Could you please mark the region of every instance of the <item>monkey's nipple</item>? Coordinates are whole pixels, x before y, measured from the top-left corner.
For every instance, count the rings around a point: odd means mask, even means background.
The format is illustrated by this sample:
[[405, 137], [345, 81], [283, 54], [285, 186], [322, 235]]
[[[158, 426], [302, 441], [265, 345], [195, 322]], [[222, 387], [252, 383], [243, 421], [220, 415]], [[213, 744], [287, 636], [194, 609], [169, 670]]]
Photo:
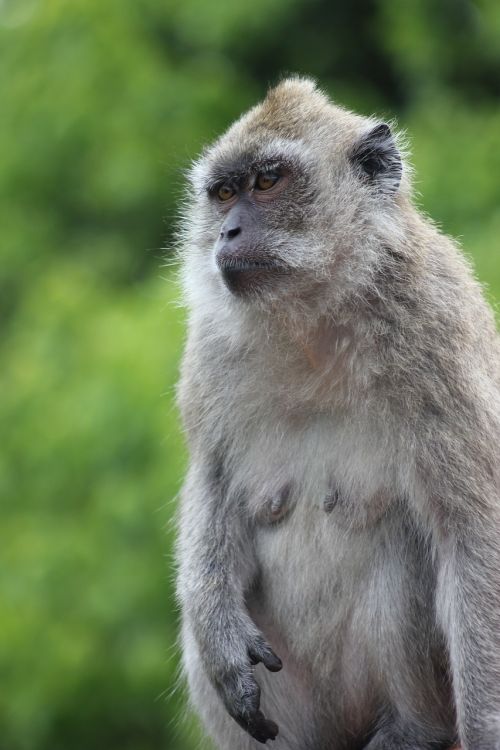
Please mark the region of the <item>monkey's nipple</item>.
[[331, 513], [337, 505], [339, 501], [340, 497], [339, 491], [336, 488], [329, 491], [325, 498], [323, 502], [323, 508], [326, 513]]
[[282, 521], [287, 516], [291, 509], [290, 501], [291, 489], [290, 485], [288, 484], [283, 487], [275, 494], [269, 497], [265, 502], [264, 511], [261, 515], [261, 519], [271, 525]]

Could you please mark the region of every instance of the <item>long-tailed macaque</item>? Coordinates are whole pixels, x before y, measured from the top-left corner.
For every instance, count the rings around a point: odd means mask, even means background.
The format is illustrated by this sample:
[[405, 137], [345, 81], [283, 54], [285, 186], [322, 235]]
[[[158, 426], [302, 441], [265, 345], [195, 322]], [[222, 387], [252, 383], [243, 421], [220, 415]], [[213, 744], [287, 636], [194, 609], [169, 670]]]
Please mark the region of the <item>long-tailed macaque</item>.
[[178, 555], [184, 665], [193, 704], [219, 750], [251, 750], [272, 739], [277, 750], [447, 750], [458, 740], [463, 750], [500, 750], [500, 347], [493, 316], [460, 249], [413, 206], [409, 169], [389, 124], [356, 115], [330, 102], [308, 79], [285, 79], [203, 154], [192, 170], [182, 234], [183, 278], [190, 325], [178, 395], [190, 451], [190, 465], [182, 493]]

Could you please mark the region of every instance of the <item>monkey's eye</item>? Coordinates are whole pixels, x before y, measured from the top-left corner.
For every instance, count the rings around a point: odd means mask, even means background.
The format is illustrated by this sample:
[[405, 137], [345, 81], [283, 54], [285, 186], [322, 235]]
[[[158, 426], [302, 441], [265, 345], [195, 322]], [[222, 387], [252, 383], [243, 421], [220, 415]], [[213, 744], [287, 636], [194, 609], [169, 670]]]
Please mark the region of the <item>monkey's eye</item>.
[[219, 187], [217, 191], [217, 196], [220, 201], [224, 202], [230, 200], [234, 196], [235, 192], [233, 188], [228, 185], [224, 184]]
[[255, 183], [255, 188], [262, 191], [268, 190], [274, 186], [280, 177], [276, 172], [270, 171], [269, 172], [258, 173]]

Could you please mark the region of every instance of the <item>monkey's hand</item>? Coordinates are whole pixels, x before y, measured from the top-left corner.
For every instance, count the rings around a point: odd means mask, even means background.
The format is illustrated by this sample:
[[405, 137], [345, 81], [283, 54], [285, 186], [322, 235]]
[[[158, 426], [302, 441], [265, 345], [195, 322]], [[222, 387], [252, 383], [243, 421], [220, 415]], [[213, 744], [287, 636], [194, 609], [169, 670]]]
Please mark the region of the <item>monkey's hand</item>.
[[260, 709], [260, 688], [254, 676], [254, 666], [261, 661], [270, 672], [276, 672], [282, 669], [282, 662], [251, 623], [236, 632], [224, 632], [212, 649], [211, 658], [207, 661], [205, 652], [204, 659], [208, 673], [230, 716], [257, 741], [264, 744], [269, 740], [274, 740], [279, 732], [276, 723], [266, 718]]

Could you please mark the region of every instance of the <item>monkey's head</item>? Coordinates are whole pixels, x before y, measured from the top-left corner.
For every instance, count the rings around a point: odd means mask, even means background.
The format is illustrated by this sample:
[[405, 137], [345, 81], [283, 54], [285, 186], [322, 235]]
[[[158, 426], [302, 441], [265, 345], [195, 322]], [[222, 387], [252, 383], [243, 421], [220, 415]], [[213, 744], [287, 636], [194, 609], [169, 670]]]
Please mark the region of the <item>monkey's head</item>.
[[290, 77], [268, 92], [266, 99], [243, 116], [213, 145], [206, 150], [191, 171], [186, 244], [188, 273], [187, 286], [196, 285], [198, 302], [200, 286], [223, 297], [226, 302], [247, 305], [300, 301], [303, 306], [327, 297], [351, 295], [361, 283], [367, 283], [377, 265], [381, 245], [400, 233], [402, 206], [408, 201], [401, 157], [389, 126], [383, 122], [358, 116], [331, 103], [311, 80]]

